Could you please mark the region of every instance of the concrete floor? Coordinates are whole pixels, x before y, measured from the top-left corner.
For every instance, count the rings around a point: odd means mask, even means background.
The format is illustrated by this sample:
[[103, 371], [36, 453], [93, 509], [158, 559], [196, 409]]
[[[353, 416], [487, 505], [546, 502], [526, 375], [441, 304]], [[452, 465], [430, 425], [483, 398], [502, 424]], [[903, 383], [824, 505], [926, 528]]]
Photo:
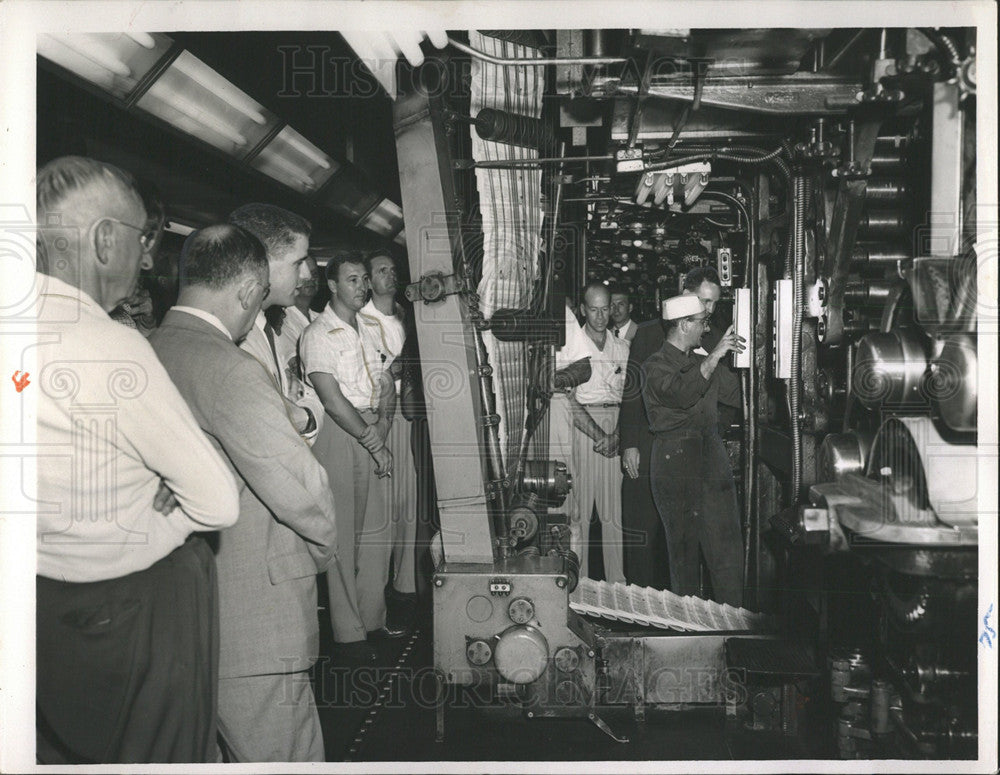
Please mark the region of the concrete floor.
[[630, 708], [617, 705], [600, 713], [616, 733], [630, 738], [628, 743], [617, 743], [586, 719], [527, 719], [521, 712], [489, 701], [481, 692], [452, 692], [446, 704], [444, 742], [435, 742], [436, 716], [430, 615], [427, 611], [419, 617], [419, 632], [408, 638], [375, 642], [380, 658], [378, 667], [347, 671], [325, 658], [316, 665], [314, 683], [329, 761], [379, 762], [398, 761], [609, 761], [819, 759], [836, 757], [831, 723], [818, 718], [795, 738], [728, 727], [722, 707], [671, 712], [649, 709], [644, 722], [637, 722]]

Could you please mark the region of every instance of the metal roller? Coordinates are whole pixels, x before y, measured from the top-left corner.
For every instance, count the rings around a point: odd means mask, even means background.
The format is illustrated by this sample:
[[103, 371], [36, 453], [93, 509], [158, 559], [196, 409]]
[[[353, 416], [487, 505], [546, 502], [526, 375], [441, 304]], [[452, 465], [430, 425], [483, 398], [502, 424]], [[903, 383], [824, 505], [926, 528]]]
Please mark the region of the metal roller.
[[852, 261], [857, 264], [874, 265], [895, 264], [900, 261], [905, 261], [912, 258], [912, 253], [904, 248], [885, 243], [870, 243], [868, 244], [856, 244], [852, 256]]
[[977, 431], [978, 375], [977, 343], [974, 336], [967, 334], [951, 335], [932, 362], [928, 373], [926, 387], [928, 394], [935, 404], [944, 423], [953, 430], [968, 433]]
[[924, 376], [927, 369], [927, 355], [925, 346], [919, 335], [906, 330], [870, 333], [859, 342], [853, 371], [852, 388], [854, 396], [862, 403], [871, 408], [882, 406], [927, 406], [924, 388]]
[[860, 237], [877, 238], [883, 238], [889, 236], [897, 236], [903, 234], [907, 228], [906, 218], [900, 211], [889, 210], [869, 212], [861, 216], [859, 223], [858, 233]]
[[849, 282], [845, 288], [844, 296], [845, 304], [850, 304], [870, 306], [883, 303], [889, 296], [892, 289], [892, 284], [886, 281], [872, 280]]
[[899, 169], [903, 162], [902, 151], [892, 148], [881, 148], [877, 147], [872, 157], [871, 164], [872, 169]]
[[819, 481], [835, 481], [850, 473], [864, 475], [867, 459], [871, 446], [871, 436], [867, 434], [860, 434], [854, 431], [830, 434], [825, 437], [817, 454], [817, 468]]
[[870, 206], [894, 206], [909, 197], [910, 191], [908, 184], [903, 181], [895, 179], [872, 179], [867, 182], [865, 190], [865, 201]]

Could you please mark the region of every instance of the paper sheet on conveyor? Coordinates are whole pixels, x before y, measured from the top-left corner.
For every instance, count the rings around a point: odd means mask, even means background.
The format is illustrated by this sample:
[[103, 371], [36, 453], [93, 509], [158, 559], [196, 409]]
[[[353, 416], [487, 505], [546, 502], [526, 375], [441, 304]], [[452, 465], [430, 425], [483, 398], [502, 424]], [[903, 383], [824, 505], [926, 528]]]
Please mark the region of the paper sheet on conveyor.
[[610, 583], [583, 578], [570, 596], [570, 607], [579, 613], [646, 626], [685, 631], [762, 631], [774, 629], [773, 617], [692, 596], [679, 596], [668, 591], [617, 583]]

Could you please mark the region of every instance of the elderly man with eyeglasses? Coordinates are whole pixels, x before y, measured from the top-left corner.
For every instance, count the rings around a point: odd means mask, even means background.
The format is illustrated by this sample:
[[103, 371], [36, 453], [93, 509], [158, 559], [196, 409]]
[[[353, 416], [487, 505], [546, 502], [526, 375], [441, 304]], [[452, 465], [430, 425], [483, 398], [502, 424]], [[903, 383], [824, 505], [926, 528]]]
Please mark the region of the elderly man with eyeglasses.
[[699, 570], [699, 550], [704, 554], [716, 600], [735, 606], [743, 605], [743, 551], [732, 470], [718, 430], [719, 363], [727, 353], [745, 350], [744, 340], [729, 327], [707, 357], [694, 352], [709, 328], [710, 313], [697, 295], [686, 294], [667, 299], [663, 309], [665, 340], [659, 351], [646, 360], [643, 396], [653, 440], [650, 464], [652, 493], [666, 533], [670, 562], [672, 592], [681, 595], [700, 595]]
[[38, 255], [36, 372], [38, 479], [36, 610], [36, 757], [41, 764], [214, 761], [216, 750], [216, 690], [219, 628], [216, 560], [200, 534], [234, 525], [240, 512], [236, 483], [221, 455], [213, 448], [149, 344], [139, 333], [112, 321], [107, 314], [133, 292], [141, 266], [151, 267], [145, 209], [130, 176], [115, 167], [84, 157], [63, 157], [46, 164], [37, 174]]

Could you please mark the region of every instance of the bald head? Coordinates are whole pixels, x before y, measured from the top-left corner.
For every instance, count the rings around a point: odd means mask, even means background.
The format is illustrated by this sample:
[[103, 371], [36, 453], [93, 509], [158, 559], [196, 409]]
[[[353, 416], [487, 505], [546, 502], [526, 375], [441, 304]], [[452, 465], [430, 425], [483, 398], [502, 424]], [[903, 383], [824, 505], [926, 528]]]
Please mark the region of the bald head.
[[266, 251], [263, 245], [253, 234], [238, 226], [230, 224], [219, 224], [206, 227], [191, 233], [185, 240], [180, 257], [180, 282], [182, 289], [191, 286], [202, 286], [215, 290], [219, 290], [250, 277], [267, 279], [268, 269]]
[[265, 247], [252, 233], [238, 226], [230, 224], [221, 224], [206, 227], [191, 233], [184, 242], [180, 262], [180, 292], [177, 304], [204, 310], [211, 313], [223, 323], [235, 341], [239, 342], [248, 333], [270, 290], [268, 261]]
[[589, 329], [591, 333], [600, 334], [607, 330], [610, 312], [610, 291], [604, 284], [595, 282], [588, 285], [584, 291], [582, 307], [582, 313], [585, 318], [585, 327]]

